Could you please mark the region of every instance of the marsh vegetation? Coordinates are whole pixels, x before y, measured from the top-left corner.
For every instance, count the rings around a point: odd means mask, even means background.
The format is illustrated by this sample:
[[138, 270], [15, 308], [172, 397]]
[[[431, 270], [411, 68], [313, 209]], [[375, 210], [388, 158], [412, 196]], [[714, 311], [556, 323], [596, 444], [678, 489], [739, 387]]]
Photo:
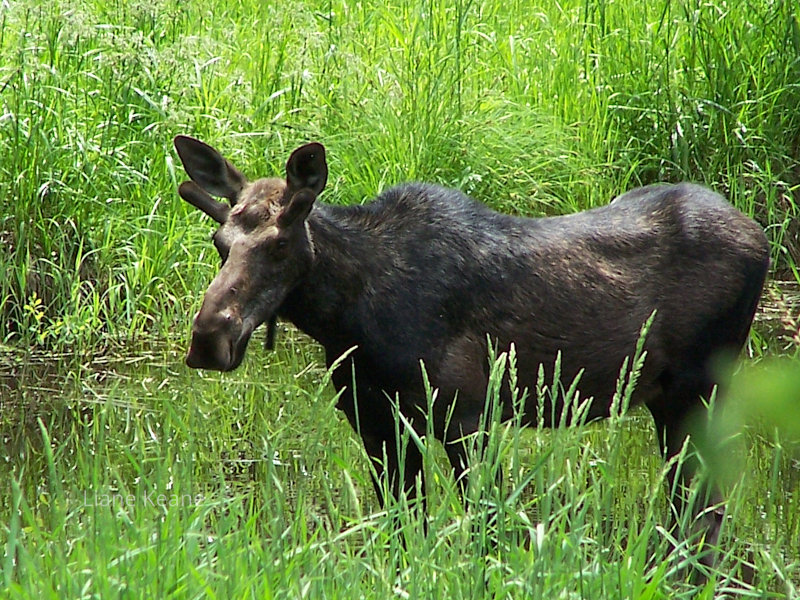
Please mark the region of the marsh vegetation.
[[[350, 2], [346, 0], [224, 3], [59, 1], [45, 4], [25, 0], [0, 5], [0, 455], [0, 597], [70, 597], [374, 597], [711, 598], [724, 596], [797, 597], [800, 584], [800, 464], [791, 426], [800, 384], [785, 366], [760, 376], [761, 364], [797, 356], [800, 340], [797, 263], [800, 259], [800, 10], [794, 2], [605, 1], [525, 2], [470, 1]], [[667, 510], [663, 468], [648, 415], [634, 410], [607, 423], [544, 431], [495, 426], [493, 452], [477, 481], [493, 482], [493, 468], [507, 472], [504, 489], [475, 485], [470, 511], [462, 508], [437, 446], [424, 444], [431, 491], [427, 533], [415, 508], [401, 501], [378, 507], [360, 443], [337, 413], [319, 347], [284, 325], [274, 354], [253, 345], [241, 369], [227, 376], [188, 371], [182, 363], [192, 317], [219, 261], [208, 237], [212, 227], [176, 196], [182, 176], [170, 143], [178, 133], [194, 135], [222, 148], [251, 174], [278, 175], [290, 149], [314, 139], [328, 147], [331, 174], [324, 201], [360, 204], [394, 183], [419, 179], [459, 188], [498, 210], [531, 216], [565, 213], [603, 204], [625, 189], [657, 181], [699, 180], [719, 191], [765, 227], [772, 248], [772, 280], [729, 396], [731, 407], [754, 397], [775, 399], [765, 411], [732, 411], [720, 468], [730, 500], [721, 565], [699, 589], [688, 577], [694, 558], [662, 528]]]

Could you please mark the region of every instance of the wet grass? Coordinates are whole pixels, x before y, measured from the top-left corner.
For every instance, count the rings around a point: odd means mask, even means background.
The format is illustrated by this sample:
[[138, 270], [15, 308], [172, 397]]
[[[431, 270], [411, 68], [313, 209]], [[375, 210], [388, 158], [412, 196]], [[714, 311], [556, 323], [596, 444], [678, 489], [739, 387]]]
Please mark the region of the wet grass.
[[[93, 364], [74, 357], [53, 373], [29, 360], [3, 368], [1, 426], [4, 467], [0, 476], [0, 542], [6, 554], [0, 569], [0, 591], [8, 598], [75, 597], [329, 597], [492, 597], [658, 598], [795, 597], [800, 584], [798, 447], [768, 419], [729, 439], [723, 453], [729, 514], [722, 542], [723, 562], [704, 586], [691, 580], [697, 553], [663, 529], [668, 516], [664, 472], [649, 416], [638, 409], [602, 423], [545, 431], [493, 425], [489, 459], [475, 467], [468, 511], [460, 504], [440, 447], [422, 440], [430, 497], [426, 533], [418, 509], [402, 500], [381, 510], [376, 501], [360, 442], [334, 407], [335, 399], [318, 354], [301, 335], [289, 330], [273, 354], [254, 347], [242, 369], [231, 375], [208, 375], [186, 370], [172, 344]], [[498, 467], [506, 473], [502, 490], [493, 485]]]

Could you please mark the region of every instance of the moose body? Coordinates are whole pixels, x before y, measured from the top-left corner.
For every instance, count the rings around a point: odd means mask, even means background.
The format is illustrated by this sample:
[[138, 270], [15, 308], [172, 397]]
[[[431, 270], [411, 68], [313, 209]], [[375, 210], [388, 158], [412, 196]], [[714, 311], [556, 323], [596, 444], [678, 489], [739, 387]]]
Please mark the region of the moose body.
[[[456, 475], [463, 480], [466, 459], [463, 437], [479, 429], [486, 406], [490, 343], [502, 351], [515, 344], [519, 388], [535, 389], [540, 366], [550, 373], [559, 354], [563, 381], [579, 376], [580, 396], [593, 398], [588, 418], [607, 416], [623, 361], [634, 353], [643, 323], [656, 311], [646, 341], [647, 356], [633, 398], [651, 411], [664, 454], [680, 452], [685, 438], [684, 421], [716, 384], [710, 362], [721, 353], [738, 353], [746, 340], [768, 268], [768, 244], [761, 228], [714, 192], [693, 184], [651, 186], [630, 191], [606, 206], [571, 215], [533, 219], [499, 214], [455, 190], [422, 184], [400, 185], [362, 206], [331, 206], [315, 201], [328, 179], [324, 149], [318, 143], [301, 147], [288, 159], [286, 179], [262, 179], [251, 183], [214, 149], [192, 138], [178, 136], [175, 145], [192, 181], [181, 184], [180, 195], [221, 223], [214, 240], [224, 262], [195, 318], [188, 365], [227, 371], [239, 365], [254, 327], [279, 317], [289, 320], [323, 345], [329, 366], [350, 349], [351, 353], [332, 374], [341, 409], [360, 435], [379, 476], [386, 470], [395, 490], [413, 493], [415, 477], [421, 476], [421, 453], [411, 444], [403, 462], [398, 459], [393, 401], [412, 424], [424, 432], [427, 403], [421, 364], [437, 394], [431, 428], [444, 445]], [[522, 422], [549, 422], [561, 407], [547, 406], [540, 416], [535, 394], [529, 394]], [[502, 416], [512, 416], [509, 386], [501, 391]], [[709, 514], [709, 539], [715, 539], [720, 515]], [[211, 198], [209, 194], [229, 198], [231, 207]]]

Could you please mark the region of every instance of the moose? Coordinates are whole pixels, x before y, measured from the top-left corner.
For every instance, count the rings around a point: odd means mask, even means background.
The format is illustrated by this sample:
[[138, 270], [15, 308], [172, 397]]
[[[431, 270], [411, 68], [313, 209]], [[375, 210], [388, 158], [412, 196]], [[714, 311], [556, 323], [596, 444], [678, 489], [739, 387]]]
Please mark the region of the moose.
[[[332, 382], [340, 395], [337, 405], [360, 436], [374, 467], [375, 488], [383, 503], [381, 477], [388, 476], [390, 493], [415, 495], [415, 479], [422, 476], [422, 456], [415, 444], [407, 444], [404, 460], [398, 455], [397, 410], [420, 432], [431, 431], [443, 444], [457, 480], [463, 485], [468, 473], [465, 437], [480, 430], [486, 410], [490, 346], [503, 350], [515, 345], [519, 389], [534, 390], [540, 368], [551, 375], [558, 355], [563, 381], [577, 377], [581, 396], [591, 398], [588, 419], [607, 417], [623, 361], [633, 354], [643, 323], [652, 320], [645, 342], [646, 357], [631, 402], [645, 405], [653, 417], [662, 454], [667, 458], [683, 450], [686, 418], [709, 398], [717, 382], [713, 364], [717, 355], [738, 353], [746, 341], [769, 266], [769, 247], [762, 228], [708, 188], [690, 183], [652, 185], [628, 191], [607, 205], [567, 216], [526, 218], [497, 213], [457, 190], [413, 182], [388, 189], [365, 205], [337, 206], [316, 201], [327, 182], [326, 150], [319, 142], [300, 146], [288, 157], [285, 177], [249, 180], [214, 148], [189, 136], [177, 136], [173, 142], [190, 180], [179, 185], [179, 196], [220, 224], [212, 238], [223, 264], [208, 288], [193, 322], [187, 366], [228, 372], [240, 365], [253, 330], [266, 322], [272, 339], [277, 316], [289, 321], [323, 345], [329, 369], [349, 351], [332, 373]], [[711, 492], [696, 513], [707, 542], [716, 542], [722, 517]], [[562, 406], [540, 407], [535, 394], [527, 394], [522, 424], [550, 423]], [[694, 473], [687, 467], [669, 472], [671, 489], [680, 489]], [[505, 385], [500, 393], [502, 419], [513, 416], [511, 390]], [[429, 413], [424, 375], [438, 396]], [[676, 510], [685, 508], [681, 494], [671, 499]]]

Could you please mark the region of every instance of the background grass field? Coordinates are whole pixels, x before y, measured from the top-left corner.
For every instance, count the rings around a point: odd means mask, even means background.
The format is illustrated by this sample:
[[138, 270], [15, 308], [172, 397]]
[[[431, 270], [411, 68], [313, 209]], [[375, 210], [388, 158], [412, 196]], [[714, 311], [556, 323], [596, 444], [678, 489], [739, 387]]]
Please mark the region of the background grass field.
[[[484, 466], [486, 482], [498, 463], [508, 472], [506, 490], [474, 489], [473, 510], [461, 509], [435, 447], [426, 464], [433, 484], [428, 533], [403, 503], [378, 510], [358, 442], [336, 413], [317, 348], [299, 333], [284, 330], [277, 352], [267, 355], [255, 346], [242, 370], [226, 377], [187, 371], [180, 362], [190, 319], [217, 265], [208, 222], [174, 193], [184, 176], [170, 144], [175, 133], [192, 134], [218, 147], [249, 175], [277, 175], [294, 146], [313, 139], [328, 147], [331, 174], [324, 202], [359, 204], [391, 184], [419, 179], [456, 186], [499, 210], [533, 216], [569, 212], [597, 205], [638, 184], [689, 179], [708, 183], [764, 225], [772, 245], [774, 275], [800, 280], [800, 7], [793, 1], [562, 1], [254, 2], [23, 1], [0, 4], [0, 371], [0, 437], [4, 449], [0, 471], [0, 597], [65, 597], [394, 597], [713, 598], [729, 593], [796, 597], [800, 578], [800, 483], [797, 448], [767, 410], [722, 453], [730, 470], [747, 475], [727, 481], [731, 498], [723, 564], [704, 589], [687, 581], [692, 553], [670, 553], [661, 466], [648, 417], [635, 411], [608, 424], [544, 432], [497, 428], [497, 459]], [[749, 358], [798, 353], [797, 310], [781, 299], [774, 325], [760, 328], [747, 348]], [[744, 372], [741, 390], [768, 391], [784, 424], [798, 389], [789, 370], [777, 389]], [[476, 530], [498, 541], [490, 548]]]

